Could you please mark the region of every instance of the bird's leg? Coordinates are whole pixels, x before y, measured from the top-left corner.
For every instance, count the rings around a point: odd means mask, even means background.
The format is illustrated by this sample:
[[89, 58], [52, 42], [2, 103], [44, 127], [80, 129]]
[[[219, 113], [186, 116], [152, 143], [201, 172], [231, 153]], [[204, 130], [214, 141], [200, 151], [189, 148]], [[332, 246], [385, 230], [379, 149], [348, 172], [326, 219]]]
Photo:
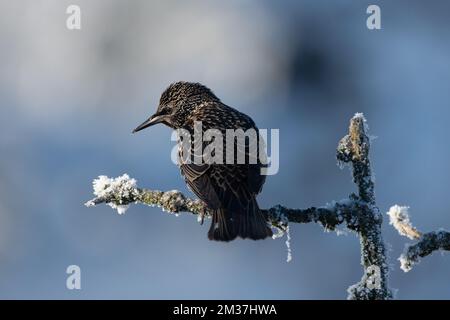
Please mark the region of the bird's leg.
[[203, 225], [205, 216], [206, 216], [207, 212], [206, 206], [202, 206], [204, 207], [200, 210], [199, 216], [200, 214], [200, 225]]

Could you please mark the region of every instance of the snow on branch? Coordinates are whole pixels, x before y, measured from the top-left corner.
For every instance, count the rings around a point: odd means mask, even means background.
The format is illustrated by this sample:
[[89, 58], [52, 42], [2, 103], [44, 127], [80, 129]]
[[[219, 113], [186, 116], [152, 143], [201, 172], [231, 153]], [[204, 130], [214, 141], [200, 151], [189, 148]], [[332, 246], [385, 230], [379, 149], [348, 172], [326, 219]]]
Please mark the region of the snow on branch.
[[409, 212], [409, 207], [395, 205], [390, 208], [388, 213], [390, 220], [390, 224], [398, 231], [400, 235], [405, 236], [412, 240], [419, 240], [415, 245], [408, 244], [406, 245], [403, 253], [399, 258], [400, 264], [400, 268], [405, 272], [410, 271], [415, 264], [419, 263], [420, 259], [431, 254], [435, 251], [442, 250], [450, 251], [450, 232], [444, 231], [446, 230], [435, 231], [423, 234], [414, 227], [410, 221]]
[[360, 237], [361, 257], [361, 263], [364, 269], [364, 274], [360, 281], [348, 289], [348, 299], [392, 299], [392, 293], [388, 285], [388, 266], [386, 261], [385, 246], [383, 241], [381, 232], [382, 216], [376, 204], [372, 172], [369, 155], [370, 147], [370, 139], [368, 133], [368, 126], [365, 118], [362, 113], [358, 113], [350, 120], [349, 133], [339, 143], [337, 150], [337, 159], [342, 164], [350, 164], [352, 168], [353, 180], [358, 188], [358, 195], [353, 195], [356, 201], [365, 205], [359, 207], [352, 213], [358, 222], [358, 227], [357, 231]]
[[[357, 186], [358, 194], [350, 194], [349, 198], [320, 207], [313, 207], [305, 209], [292, 209], [279, 205], [262, 210], [269, 223], [274, 227], [284, 232], [288, 231], [288, 223], [318, 223], [328, 230], [334, 230], [337, 226], [342, 224], [359, 235], [361, 247], [361, 263], [363, 267], [363, 275], [360, 281], [348, 289], [348, 299], [389, 299], [393, 297], [387, 282], [388, 267], [386, 261], [385, 248], [381, 233], [382, 216], [376, 204], [369, 154], [370, 146], [370, 139], [367, 133], [368, 128], [363, 114], [355, 114], [350, 122], [349, 133], [339, 143], [337, 150], [337, 158], [340, 164], [349, 164], [352, 168], [353, 180]], [[181, 192], [174, 190], [165, 192], [138, 188], [135, 180], [126, 175], [116, 178], [109, 178], [105, 176], [101, 176], [93, 182], [95, 198], [87, 202], [85, 206], [94, 206], [101, 203], [108, 204], [120, 214], [124, 213], [130, 204], [137, 203], [153, 206], [157, 206], [168, 212], [173, 213], [187, 212], [198, 216], [200, 221], [209, 214], [205, 206], [200, 200], [194, 200], [184, 196]]]
[[103, 203], [107, 204], [118, 211], [119, 215], [125, 213], [131, 203], [140, 203], [152, 206], [157, 206], [168, 212], [175, 213], [184, 212], [190, 212], [194, 214], [199, 214], [204, 211], [204, 204], [199, 200], [194, 200], [186, 198], [182, 193], [176, 190], [164, 192], [160, 191], [141, 189], [136, 186], [136, 180], [131, 178], [126, 174], [116, 178], [110, 178], [106, 176], [100, 176], [93, 181], [93, 186], [95, 198], [85, 203], [87, 207], [94, 206]]
[[450, 232], [443, 230], [440, 231], [435, 231], [424, 234], [416, 244], [412, 245], [406, 245], [404, 252], [399, 259], [401, 268], [404, 272], [408, 272], [412, 269], [413, 265], [418, 263], [420, 259], [431, 254], [435, 251], [441, 250], [445, 250], [450, 251]]
[[[131, 178], [126, 174], [116, 178], [109, 178], [105, 176], [100, 176], [93, 181], [93, 185], [95, 198], [84, 204], [89, 207], [104, 203], [117, 210], [119, 214], [125, 213], [131, 203], [138, 203], [150, 206], [156, 206], [168, 213], [178, 214], [184, 212], [203, 217], [211, 217], [202, 201], [188, 198], [178, 190], [164, 191], [141, 189], [136, 186], [136, 180]], [[280, 228], [289, 222], [296, 223], [306, 223], [315, 222], [320, 223], [326, 230], [335, 230], [336, 226], [345, 222], [352, 229], [356, 228], [354, 219], [352, 213], [356, 208], [356, 203], [347, 199], [327, 205], [323, 207], [313, 207], [305, 209], [296, 209], [288, 208], [278, 205], [268, 209], [261, 209], [266, 218], [273, 227]]]
[[394, 226], [394, 228], [398, 231], [400, 235], [405, 236], [412, 240], [418, 239], [423, 235], [411, 224], [409, 216], [409, 207], [405, 206], [394, 205], [390, 209], [387, 214], [390, 219], [390, 224]]

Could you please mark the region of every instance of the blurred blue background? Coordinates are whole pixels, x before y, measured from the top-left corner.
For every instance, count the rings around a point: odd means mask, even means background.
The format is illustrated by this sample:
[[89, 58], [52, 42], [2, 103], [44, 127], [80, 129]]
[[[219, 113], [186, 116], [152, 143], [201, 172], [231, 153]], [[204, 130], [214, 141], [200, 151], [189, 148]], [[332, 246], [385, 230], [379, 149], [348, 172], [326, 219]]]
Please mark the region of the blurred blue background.
[[[294, 207], [318, 206], [347, 197], [354, 189], [349, 170], [336, 167], [335, 148], [339, 139], [346, 133], [349, 119], [356, 112], [365, 112], [372, 134], [377, 136], [372, 149], [378, 204], [383, 213], [393, 204], [410, 205], [413, 223], [424, 232], [450, 226], [450, 154], [449, 137], [450, 29], [448, 1], [200, 1], [0, 0], [0, 298], [77, 298], [288, 299], [345, 299], [347, 287], [359, 281], [362, 274], [358, 238], [350, 232], [346, 237], [324, 232], [319, 225], [291, 225], [293, 260], [286, 264], [285, 238], [258, 242], [238, 240], [228, 244], [209, 242], [206, 237], [209, 221], [201, 227], [191, 215], [170, 216], [155, 208], [134, 205], [122, 217], [106, 205], [88, 209], [82, 204], [92, 197], [92, 179], [101, 174], [116, 176], [126, 173], [138, 180], [140, 187], [187, 190], [176, 166], [170, 161], [171, 131], [162, 125], [132, 136], [131, 130], [155, 110], [160, 94], [172, 82], [180, 80], [204, 82], [225, 102], [252, 116], [260, 128], [280, 128], [280, 173], [269, 177], [259, 200], [262, 208], [277, 204]], [[450, 255], [434, 253], [406, 275], [399, 268], [398, 258], [408, 240], [398, 235], [385, 219], [383, 230], [391, 265], [390, 282], [399, 299], [450, 299]], [[366, 8], [370, 3], [381, 6], [382, 30], [372, 32], [366, 28]], [[81, 6], [82, 30], [73, 32], [66, 28], [66, 8], [70, 3]], [[66, 290], [66, 267], [72, 264], [81, 266], [82, 290]]]

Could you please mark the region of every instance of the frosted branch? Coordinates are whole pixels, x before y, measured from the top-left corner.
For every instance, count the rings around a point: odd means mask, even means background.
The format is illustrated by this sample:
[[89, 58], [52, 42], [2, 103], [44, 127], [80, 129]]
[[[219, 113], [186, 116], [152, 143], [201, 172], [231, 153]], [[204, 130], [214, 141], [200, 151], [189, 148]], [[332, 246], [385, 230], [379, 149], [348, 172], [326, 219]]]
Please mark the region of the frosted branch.
[[413, 245], [406, 245], [404, 252], [399, 259], [401, 265], [401, 269], [406, 273], [412, 269], [413, 265], [419, 263], [420, 259], [431, 254], [435, 251], [441, 250], [445, 250], [450, 251], [450, 232], [442, 230], [441, 231], [437, 231], [426, 233], [421, 237], [420, 241]]
[[423, 234], [414, 227], [410, 221], [409, 212], [409, 207], [395, 205], [390, 208], [388, 213], [390, 220], [390, 224], [398, 231], [400, 235], [405, 236], [413, 240], [419, 240], [415, 245], [407, 244], [402, 255], [399, 257], [400, 267], [404, 272], [410, 271], [415, 264], [419, 263], [420, 259], [431, 254], [435, 251], [442, 250], [450, 251], [450, 233], [444, 230], [431, 232]]
[[[392, 295], [387, 283], [387, 277], [388, 271], [385, 254], [385, 248], [381, 234], [382, 217], [375, 203], [374, 185], [369, 158], [370, 141], [367, 131], [366, 120], [362, 114], [356, 114], [350, 121], [349, 133], [340, 142], [337, 149], [337, 158], [340, 163], [351, 165], [354, 181], [358, 189], [358, 194], [351, 194], [347, 199], [320, 207], [313, 207], [305, 209], [292, 209], [279, 205], [262, 210], [267, 220], [272, 226], [287, 232], [289, 223], [318, 223], [328, 230], [333, 230], [339, 225], [343, 224], [349, 229], [358, 233], [361, 245], [361, 261], [364, 271], [362, 278], [359, 282], [348, 289], [349, 299], [391, 299]], [[157, 206], [168, 212], [177, 214], [183, 212], [199, 216], [199, 222], [209, 215], [204, 204], [199, 200], [190, 199], [178, 191], [158, 191], [138, 188], [135, 180], [125, 175], [112, 179], [102, 176], [94, 181], [94, 192], [95, 198], [87, 202], [86, 206], [93, 206], [104, 202], [123, 214], [130, 204], [137, 203], [153, 206]]]
[[352, 168], [353, 180], [358, 188], [358, 195], [353, 195], [358, 202], [364, 204], [358, 207], [354, 214], [358, 222], [358, 231], [360, 239], [361, 251], [361, 263], [364, 269], [362, 280], [348, 289], [349, 294], [348, 299], [388, 299], [392, 298], [392, 293], [388, 286], [388, 267], [386, 262], [385, 247], [382, 237], [381, 231], [382, 217], [375, 201], [374, 185], [369, 157], [370, 145], [370, 139], [368, 135], [368, 128], [364, 114], [358, 113], [351, 119], [349, 129], [349, 134], [342, 138], [337, 149], [337, 157], [338, 161], [344, 164], [351, 164]]
[[394, 205], [390, 209], [387, 214], [390, 219], [390, 224], [398, 231], [400, 235], [405, 236], [412, 240], [420, 238], [422, 234], [414, 227], [410, 221], [409, 214], [409, 207], [405, 206]]
[[[104, 203], [116, 209], [121, 208], [125, 208], [134, 203], [138, 203], [150, 206], [156, 206], [168, 213], [179, 214], [183, 212], [204, 217], [210, 217], [205, 205], [199, 200], [195, 200], [187, 197], [179, 191], [175, 190], [162, 192], [162, 191], [137, 188], [135, 179], [131, 179], [126, 173], [118, 178], [109, 178], [105, 176], [101, 176], [93, 181], [95, 198], [84, 204], [89, 207]], [[305, 209], [296, 209], [288, 208], [278, 205], [268, 209], [261, 209], [266, 218], [273, 227], [278, 228], [282, 227], [285, 223], [306, 223], [315, 222], [320, 223], [326, 230], [334, 230], [336, 226], [345, 222], [351, 228], [355, 229], [355, 221], [352, 215], [356, 204], [352, 201], [347, 199], [321, 207], [313, 207]], [[122, 214], [126, 211], [122, 209], [117, 213]]]

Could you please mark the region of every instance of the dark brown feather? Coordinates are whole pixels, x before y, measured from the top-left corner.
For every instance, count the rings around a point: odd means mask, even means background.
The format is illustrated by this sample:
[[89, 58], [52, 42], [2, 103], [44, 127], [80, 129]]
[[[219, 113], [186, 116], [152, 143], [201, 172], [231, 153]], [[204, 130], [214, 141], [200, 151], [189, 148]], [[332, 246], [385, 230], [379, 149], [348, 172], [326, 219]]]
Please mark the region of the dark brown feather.
[[[265, 176], [261, 174], [262, 163], [258, 162], [257, 164], [213, 164], [209, 165], [183, 164], [179, 166], [189, 188], [212, 210], [213, 219], [209, 233], [209, 238], [213, 240], [231, 241], [238, 236], [243, 238], [262, 239], [272, 234], [256, 202], [256, 195], [260, 192], [265, 181]], [[219, 102], [214, 102], [197, 109], [191, 114], [190, 123], [201, 120], [203, 131], [214, 129], [220, 130], [225, 138], [225, 129], [241, 129], [246, 130], [250, 128], [257, 130], [256, 126], [250, 118], [242, 113]], [[226, 144], [224, 140], [224, 158], [226, 153]], [[189, 126], [188, 130], [192, 130], [193, 126]], [[237, 152], [235, 152], [235, 160], [237, 160]], [[245, 154], [248, 156], [248, 147]]]
[[[254, 239], [263, 239], [273, 234], [260, 210], [256, 201], [256, 195], [261, 192], [266, 177], [260, 173], [263, 166], [258, 157], [258, 162], [253, 164], [236, 164], [207, 164], [181, 163], [180, 169], [188, 186], [206, 205], [213, 217], [208, 236], [210, 240], [229, 241], [238, 237]], [[214, 129], [219, 129], [225, 139], [227, 129], [241, 129], [245, 131], [250, 128], [257, 129], [252, 119], [248, 116], [222, 103], [212, 91], [199, 83], [178, 82], [169, 86], [163, 93], [156, 113], [159, 117], [164, 116], [163, 123], [175, 129], [187, 129], [192, 135], [194, 131], [194, 125], [195, 121], [201, 121], [203, 130]], [[237, 141], [234, 142], [234, 148], [242, 147], [248, 157], [249, 156], [249, 148], [247, 139], [244, 146], [239, 146]], [[226, 144], [224, 140], [223, 148], [225, 159], [226, 151]], [[182, 149], [180, 149], [180, 158], [184, 159]], [[235, 151], [235, 161], [238, 155]]]

